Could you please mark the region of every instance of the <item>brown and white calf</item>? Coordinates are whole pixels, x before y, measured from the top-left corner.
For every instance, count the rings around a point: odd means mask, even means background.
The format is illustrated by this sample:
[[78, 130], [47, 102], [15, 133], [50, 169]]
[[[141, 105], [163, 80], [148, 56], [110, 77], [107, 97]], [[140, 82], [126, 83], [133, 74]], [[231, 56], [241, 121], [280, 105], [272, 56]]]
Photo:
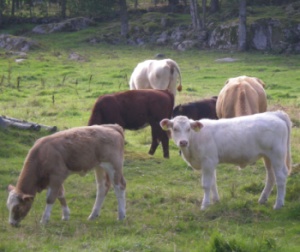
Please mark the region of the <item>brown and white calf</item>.
[[95, 167], [95, 173], [97, 185], [97, 194], [94, 206], [89, 217], [90, 220], [98, 216], [103, 202], [112, 182], [118, 202], [118, 216], [121, 221], [125, 216], [125, 192], [126, 184], [123, 174], [124, 136], [122, 127], [118, 125], [106, 125], [98, 126], [91, 126], [79, 127], [66, 130], [39, 139], [30, 150], [26, 158], [16, 186], [8, 185], [9, 195], [7, 201], [7, 206], [9, 210], [9, 221], [11, 225], [17, 226], [20, 222], [28, 213], [31, 207], [36, 194], [47, 188], [47, 204], [40, 223], [47, 223], [50, 217], [52, 207], [57, 197], [62, 205], [62, 220], [69, 220], [70, 211], [65, 200], [63, 181], [71, 174], [76, 173], [83, 175]]

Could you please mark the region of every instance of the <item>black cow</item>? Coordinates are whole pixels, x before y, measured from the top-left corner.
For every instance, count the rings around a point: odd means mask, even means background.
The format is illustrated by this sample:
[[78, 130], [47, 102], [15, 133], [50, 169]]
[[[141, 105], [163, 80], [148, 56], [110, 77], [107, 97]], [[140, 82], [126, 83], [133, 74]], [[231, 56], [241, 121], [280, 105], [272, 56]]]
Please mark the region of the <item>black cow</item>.
[[185, 104], [181, 104], [175, 107], [173, 111], [172, 117], [175, 117], [179, 115], [183, 115], [186, 116], [191, 119], [195, 120], [199, 120], [204, 118], [213, 119], [218, 119], [216, 112], [216, 108], [217, 96], [213, 96], [212, 98], [205, 99], [198, 101], [192, 102]]

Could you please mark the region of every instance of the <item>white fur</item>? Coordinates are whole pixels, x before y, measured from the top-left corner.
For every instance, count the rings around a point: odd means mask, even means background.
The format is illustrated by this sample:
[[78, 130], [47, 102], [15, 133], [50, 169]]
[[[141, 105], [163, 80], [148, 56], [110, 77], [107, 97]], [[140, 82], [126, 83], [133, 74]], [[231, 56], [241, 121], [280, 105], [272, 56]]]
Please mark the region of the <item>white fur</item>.
[[13, 190], [9, 192], [9, 195], [7, 201], [7, 207], [9, 211], [9, 223], [14, 226], [18, 224], [18, 221], [14, 220], [13, 216], [12, 215], [12, 210], [14, 207], [15, 206], [19, 204], [20, 202], [20, 200], [14, 190]]
[[[175, 97], [176, 93], [176, 87], [178, 75], [180, 80], [180, 86], [181, 84], [181, 77], [179, 67], [176, 62], [170, 59], [164, 59], [162, 60], [147, 60], [138, 64], [134, 70], [131, 76], [129, 84], [131, 90], [142, 89], [150, 89], [169, 90]], [[171, 73], [170, 68], [174, 66], [174, 71], [172, 75]]]
[[40, 222], [42, 224], [47, 224], [48, 220], [49, 221], [53, 205], [54, 204], [46, 204], [46, 205], [42, 218]]
[[267, 112], [248, 116], [238, 117], [230, 119], [212, 120], [207, 119], [196, 121], [190, 120], [186, 117], [182, 116], [178, 116], [171, 120], [165, 119], [161, 121], [162, 128], [171, 130], [173, 140], [180, 149], [183, 155], [183, 159], [195, 169], [199, 170], [202, 169], [202, 185], [204, 189], [204, 197], [202, 203], [201, 209], [205, 209], [210, 203], [210, 191], [212, 191], [213, 201], [218, 201], [219, 199], [216, 182], [216, 166], [220, 163], [232, 163], [244, 168], [247, 164], [251, 164], [263, 156], [267, 173], [266, 184], [258, 203], [265, 203], [269, 197], [275, 181], [277, 185], [277, 198], [273, 209], [278, 209], [284, 205], [284, 201], [287, 175], [290, 168], [290, 121], [286, 113], [279, 111], [276, 112]]

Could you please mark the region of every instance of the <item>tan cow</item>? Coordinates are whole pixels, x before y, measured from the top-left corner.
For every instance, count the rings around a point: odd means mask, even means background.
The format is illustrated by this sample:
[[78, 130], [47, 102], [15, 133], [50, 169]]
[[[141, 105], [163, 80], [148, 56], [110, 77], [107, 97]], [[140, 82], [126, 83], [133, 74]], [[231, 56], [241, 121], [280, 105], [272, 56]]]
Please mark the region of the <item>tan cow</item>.
[[219, 93], [218, 98], [216, 105], [216, 110], [218, 118], [230, 118], [239, 116], [248, 115], [265, 112], [267, 109], [267, 99], [266, 94], [264, 89], [265, 85], [263, 81], [258, 78], [254, 77], [242, 76], [238, 76], [240, 77], [231, 78], [226, 81], [225, 85]]
[[129, 84], [130, 90], [143, 89], [152, 89], [167, 90], [172, 93], [175, 98], [176, 92], [176, 87], [178, 77], [179, 79], [179, 84], [177, 88], [178, 92], [182, 90], [181, 79], [181, 75], [180, 70], [178, 64], [174, 60], [170, 59], [165, 59], [161, 60], [147, 60], [139, 63], [135, 68], [131, 76]]
[[26, 158], [16, 186], [8, 185], [9, 195], [7, 201], [7, 206], [9, 210], [9, 221], [11, 225], [17, 226], [30, 210], [36, 193], [48, 188], [47, 199], [47, 204], [40, 223], [47, 223], [50, 217], [52, 207], [56, 199], [60, 201], [62, 208], [62, 220], [69, 220], [70, 211], [65, 200], [63, 182], [70, 174], [77, 173], [84, 176], [89, 170], [95, 168], [95, 173], [97, 184], [97, 194], [94, 207], [88, 219], [93, 219], [98, 216], [103, 202], [112, 182], [118, 202], [118, 215], [120, 220], [125, 218], [125, 193], [126, 183], [122, 173], [123, 165], [124, 139], [123, 129], [118, 125], [99, 125], [74, 128], [60, 132], [39, 139], [30, 150]]

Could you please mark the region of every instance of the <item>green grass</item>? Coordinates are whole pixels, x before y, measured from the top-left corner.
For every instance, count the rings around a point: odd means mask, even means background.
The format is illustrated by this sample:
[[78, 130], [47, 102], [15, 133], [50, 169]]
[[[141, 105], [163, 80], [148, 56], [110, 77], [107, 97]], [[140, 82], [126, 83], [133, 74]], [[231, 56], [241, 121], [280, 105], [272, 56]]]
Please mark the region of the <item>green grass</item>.
[[[127, 182], [127, 218], [121, 222], [117, 221], [117, 203], [112, 189], [108, 194], [100, 216], [96, 221], [86, 221], [92, 208], [96, 192], [93, 172], [84, 177], [72, 175], [65, 182], [66, 195], [72, 215], [68, 222], [61, 221], [61, 212], [58, 202], [54, 207], [49, 224], [43, 227], [39, 223], [45, 204], [45, 192], [38, 195], [29, 214], [21, 224], [21, 228], [14, 228], [8, 225], [8, 212], [5, 205], [7, 195], [6, 188], [9, 183], [15, 184], [27, 152], [37, 138], [50, 133], [44, 131], [38, 132], [23, 131], [10, 128], [0, 131], [0, 199], [0, 230], [1, 236], [0, 251], [298, 251], [300, 244], [299, 238], [300, 230], [299, 184], [300, 174], [300, 135], [299, 126], [300, 114], [299, 55], [275, 55], [252, 52], [248, 53], [205, 51], [197, 51], [177, 52], [166, 48], [121, 46], [102, 44], [91, 45], [85, 41], [105, 29], [104, 24], [76, 33], [64, 33], [41, 36], [30, 36], [42, 43], [42, 48], [29, 52], [26, 60], [21, 63], [16, 63], [17, 56], [11, 56], [0, 50], [0, 106], [1, 114], [8, 116], [57, 127], [61, 130], [72, 127], [86, 125], [94, 102], [99, 95], [128, 89], [128, 79], [137, 63], [161, 53], [177, 61], [181, 69], [183, 90], [176, 98], [176, 104], [217, 95], [227, 78], [243, 75], [255, 76], [262, 79], [267, 85], [266, 91], [268, 96], [269, 110], [282, 109], [288, 112], [296, 127], [292, 131], [292, 150], [293, 162], [298, 165], [288, 179], [287, 187], [286, 206], [277, 212], [272, 209], [275, 199], [275, 189], [266, 205], [258, 205], [257, 200], [264, 184], [265, 172], [261, 161], [240, 171], [232, 165], [219, 165], [217, 175], [221, 202], [201, 212], [200, 207], [203, 191], [200, 185], [201, 173], [192, 171], [178, 154], [178, 148], [170, 141], [170, 160], [163, 159], [160, 146], [154, 156], [147, 155], [151, 141], [149, 128], [137, 131], [126, 131], [124, 174]], [[70, 52], [76, 52], [83, 57], [85, 61], [72, 61], [68, 59]], [[231, 56], [239, 60], [232, 63], [221, 63], [214, 60]], [[20, 77], [19, 88], [16, 80]]]

